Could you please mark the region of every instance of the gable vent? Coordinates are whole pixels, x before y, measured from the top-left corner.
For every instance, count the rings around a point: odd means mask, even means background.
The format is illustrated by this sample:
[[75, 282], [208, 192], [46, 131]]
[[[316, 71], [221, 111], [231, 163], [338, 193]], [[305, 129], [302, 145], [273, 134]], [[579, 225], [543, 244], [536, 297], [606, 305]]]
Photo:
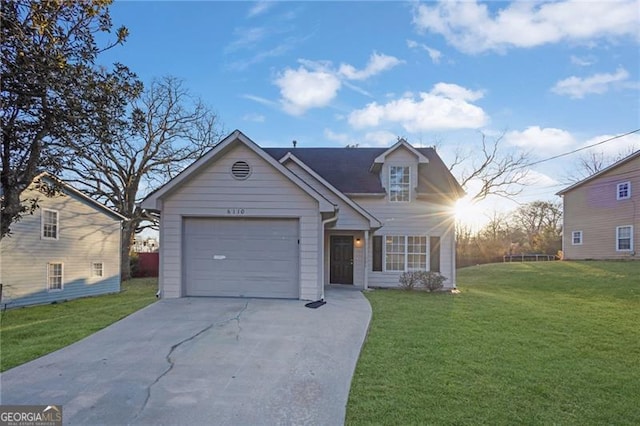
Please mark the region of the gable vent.
[[239, 180], [245, 180], [250, 176], [251, 172], [251, 167], [247, 162], [243, 161], [238, 161], [233, 164], [231, 170], [231, 174], [232, 172], [233, 177]]

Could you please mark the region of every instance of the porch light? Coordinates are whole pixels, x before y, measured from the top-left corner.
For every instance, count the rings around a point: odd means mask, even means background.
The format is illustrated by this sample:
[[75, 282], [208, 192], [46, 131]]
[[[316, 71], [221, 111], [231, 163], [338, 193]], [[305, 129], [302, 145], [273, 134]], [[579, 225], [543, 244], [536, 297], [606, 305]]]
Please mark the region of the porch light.
[[362, 240], [360, 238], [356, 238], [355, 241], [355, 247], [359, 247], [358, 248], [362, 247]]

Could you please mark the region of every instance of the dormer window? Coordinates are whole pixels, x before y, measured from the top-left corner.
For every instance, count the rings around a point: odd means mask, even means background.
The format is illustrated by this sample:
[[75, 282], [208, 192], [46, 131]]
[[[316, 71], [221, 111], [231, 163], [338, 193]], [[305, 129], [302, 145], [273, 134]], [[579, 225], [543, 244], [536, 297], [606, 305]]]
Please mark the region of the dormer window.
[[398, 166], [390, 166], [389, 171], [389, 201], [394, 202], [406, 202], [410, 201], [410, 167]]

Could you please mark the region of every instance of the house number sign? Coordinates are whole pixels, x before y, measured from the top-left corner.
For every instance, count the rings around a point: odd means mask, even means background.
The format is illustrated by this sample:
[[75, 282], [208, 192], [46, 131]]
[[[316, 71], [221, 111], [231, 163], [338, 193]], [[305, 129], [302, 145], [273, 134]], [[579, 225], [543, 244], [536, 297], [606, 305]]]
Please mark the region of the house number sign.
[[229, 208], [226, 210], [227, 214], [227, 215], [236, 216], [241, 216], [245, 215], [245, 209], [243, 208]]

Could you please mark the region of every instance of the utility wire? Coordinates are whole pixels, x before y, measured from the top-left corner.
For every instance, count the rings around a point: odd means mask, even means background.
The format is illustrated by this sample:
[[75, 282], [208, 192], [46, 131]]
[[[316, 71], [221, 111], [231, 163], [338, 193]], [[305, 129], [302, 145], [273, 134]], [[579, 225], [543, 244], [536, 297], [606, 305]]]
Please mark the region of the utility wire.
[[635, 133], [640, 132], [640, 128], [628, 132], [611, 137], [602, 141], [597, 142], [593, 144], [586, 146], [564, 153], [560, 154], [541, 160], [536, 161], [522, 166], [521, 168], [528, 167], [542, 163], [573, 154], [578, 152], [584, 150], [603, 144], [607, 142], [630, 135]]

